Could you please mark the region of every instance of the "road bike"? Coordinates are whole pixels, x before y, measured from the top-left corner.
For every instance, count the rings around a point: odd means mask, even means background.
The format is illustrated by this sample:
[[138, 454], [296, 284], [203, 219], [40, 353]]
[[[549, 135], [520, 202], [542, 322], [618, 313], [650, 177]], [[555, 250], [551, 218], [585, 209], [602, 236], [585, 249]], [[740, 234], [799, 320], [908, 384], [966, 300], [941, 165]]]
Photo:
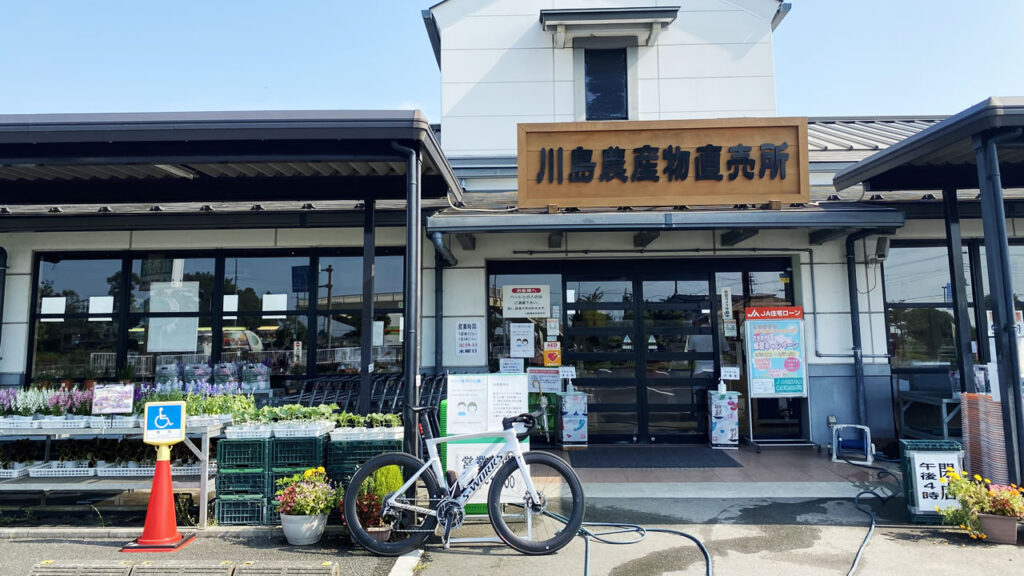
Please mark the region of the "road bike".
[[[441, 527], [443, 545], [448, 548], [451, 533], [466, 520], [466, 503], [490, 479], [487, 501], [488, 518], [499, 538], [511, 548], [528, 555], [550, 554], [564, 547], [577, 535], [584, 516], [584, 495], [579, 478], [564, 460], [550, 453], [521, 450], [520, 443], [536, 425], [536, 418], [529, 413], [502, 419], [502, 430], [435, 438], [436, 420], [433, 407], [413, 407], [428, 455], [424, 460], [403, 452], [386, 453], [372, 458], [356, 470], [346, 490], [343, 502], [344, 518], [354, 542], [379, 555], [396, 556], [417, 548]], [[444, 470], [438, 454], [438, 445], [463, 440], [479, 440], [494, 439], [478, 458], [460, 474]], [[397, 478], [393, 483], [404, 482], [378, 500], [372, 495], [386, 477]], [[515, 424], [525, 425], [525, 431], [517, 433]]]

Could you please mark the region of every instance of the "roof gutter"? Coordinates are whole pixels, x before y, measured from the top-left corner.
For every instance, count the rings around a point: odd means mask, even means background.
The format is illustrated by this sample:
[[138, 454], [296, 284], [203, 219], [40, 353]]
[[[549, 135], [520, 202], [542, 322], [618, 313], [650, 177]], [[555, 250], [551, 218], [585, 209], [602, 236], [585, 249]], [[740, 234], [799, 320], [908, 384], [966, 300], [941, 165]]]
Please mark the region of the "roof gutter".
[[791, 3], [785, 2], [781, 3], [772, 20], [771, 26], [773, 33], [790, 11], [792, 7]]
[[444, 243], [442, 232], [431, 232], [430, 236], [437, 253], [444, 261], [448, 266], [453, 267], [458, 265], [458, 260], [451, 251]]

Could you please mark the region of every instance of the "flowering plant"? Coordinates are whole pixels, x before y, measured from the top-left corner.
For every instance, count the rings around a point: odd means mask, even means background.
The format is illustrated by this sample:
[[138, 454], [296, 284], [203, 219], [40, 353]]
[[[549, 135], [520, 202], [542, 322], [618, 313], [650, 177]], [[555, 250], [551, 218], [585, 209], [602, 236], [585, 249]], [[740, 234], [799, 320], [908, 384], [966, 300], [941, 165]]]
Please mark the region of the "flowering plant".
[[17, 391], [13, 388], [4, 388], [0, 390], [0, 415], [12, 415], [17, 413]]
[[92, 390], [80, 390], [76, 388], [74, 389], [62, 389], [52, 393], [46, 400], [47, 412], [55, 416], [66, 415], [87, 415], [91, 413], [92, 399]]
[[337, 504], [343, 495], [343, 490], [342, 486], [334, 487], [330, 482], [323, 467], [308, 469], [299, 474], [277, 480], [276, 484], [279, 488], [275, 494], [280, 507], [280, 513], [286, 515], [327, 515]]
[[992, 484], [990, 480], [977, 474], [969, 476], [967, 472], [958, 473], [951, 467], [946, 469], [946, 476], [939, 481], [947, 485], [947, 492], [957, 500], [959, 507], [937, 509], [942, 517], [944, 523], [958, 526], [967, 531], [972, 539], [986, 539], [987, 535], [981, 531], [981, 524], [979, 514], [989, 514], [1019, 518], [1024, 518], [1024, 489], [1014, 484], [1008, 486]]
[[363, 483], [360, 487], [356, 502], [356, 512], [360, 525], [364, 527], [371, 527], [386, 526], [387, 522], [381, 513], [382, 503], [385, 497], [401, 488], [404, 482], [401, 469], [397, 466], [385, 466], [375, 470]]
[[21, 390], [18, 392], [15, 400], [16, 412], [21, 415], [26, 416], [44, 412], [48, 407], [47, 400], [54, 393], [48, 390], [31, 388], [33, 389]]

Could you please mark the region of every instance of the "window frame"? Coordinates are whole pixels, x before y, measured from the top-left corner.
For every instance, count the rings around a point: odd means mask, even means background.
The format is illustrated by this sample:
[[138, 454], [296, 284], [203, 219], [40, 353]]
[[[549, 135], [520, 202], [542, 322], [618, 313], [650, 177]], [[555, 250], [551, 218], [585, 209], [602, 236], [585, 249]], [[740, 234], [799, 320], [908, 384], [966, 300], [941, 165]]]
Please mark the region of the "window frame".
[[585, 51], [590, 49], [597, 50], [610, 50], [621, 49], [625, 50], [626, 60], [626, 81], [627, 87], [626, 100], [627, 118], [623, 120], [606, 120], [610, 121], [639, 120], [639, 92], [638, 49], [636, 37], [598, 37], [596, 38], [576, 38], [573, 43], [573, 56], [575, 121], [587, 121], [586, 80]]

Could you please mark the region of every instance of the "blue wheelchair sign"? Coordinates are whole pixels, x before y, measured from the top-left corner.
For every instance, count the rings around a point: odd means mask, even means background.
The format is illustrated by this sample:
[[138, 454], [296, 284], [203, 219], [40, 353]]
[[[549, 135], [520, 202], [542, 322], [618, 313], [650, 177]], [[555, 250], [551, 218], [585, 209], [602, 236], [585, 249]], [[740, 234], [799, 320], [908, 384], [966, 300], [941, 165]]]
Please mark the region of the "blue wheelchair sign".
[[161, 445], [169, 445], [183, 441], [185, 436], [185, 402], [157, 402], [145, 404], [143, 441], [148, 444]]

